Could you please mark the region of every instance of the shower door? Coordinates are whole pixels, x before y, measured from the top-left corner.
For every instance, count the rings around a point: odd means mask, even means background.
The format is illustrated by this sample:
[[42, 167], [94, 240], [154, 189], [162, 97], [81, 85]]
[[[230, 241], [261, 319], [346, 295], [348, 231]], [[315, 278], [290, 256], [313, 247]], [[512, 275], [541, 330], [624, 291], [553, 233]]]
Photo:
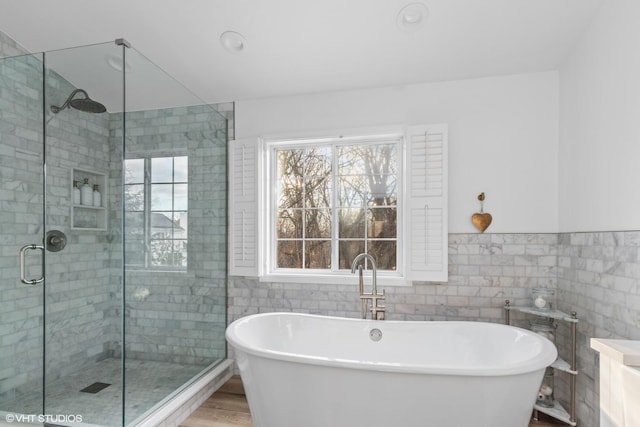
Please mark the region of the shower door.
[[[122, 220], [118, 214], [120, 193], [112, 176], [120, 172], [122, 137], [113, 137], [114, 133], [123, 128], [124, 79], [123, 60], [125, 46], [111, 42], [48, 52], [44, 53], [44, 151], [45, 155], [44, 226], [44, 401], [43, 414], [61, 416], [54, 424], [66, 425], [74, 421], [105, 426], [121, 426], [123, 418], [123, 405], [122, 298]], [[51, 238], [61, 243], [53, 248]]]
[[[77, 422], [108, 426], [123, 425], [122, 284], [122, 226], [109, 207], [111, 164], [122, 164], [114, 145], [122, 145], [122, 137], [113, 139], [111, 133], [122, 128], [123, 69], [116, 69], [124, 47], [112, 43], [0, 59], [0, 202], [2, 254], [2, 284], [0, 290], [0, 421], [48, 422], [59, 426]], [[86, 181], [91, 187], [91, 197], [98, 193], [103, 196], [96, 203], [75, 199], [74, 181]], [[60, 71], [69, 68], [71, 63], [77, 72], [70, 74]], [[107, 112], [103, 102], [111, 109], [116, 104], [118, 113]], [[111, 388], [97, 395], [99, 387]], [[91, 102], [90, 95], [102, 102]]]
[[[43, 141], [42, 85], [42, 55], [24, 55], [0, 59], [0, 179], [2, 183], [0, 190], [0, 240], [2, 244], [2, 252], [0, 260], [2, 279], [0, 290], [0, 421], [10, 421], [13, 414], [42, 414], [43, 344], [43, 269], [41, 248], [44, 233], [43, 218], [43, 164], [44, 160]], [[20, 262], [21, 255], [25, 258], [21, 269]], [[32, 284], [21, 283], [25, 280]]]

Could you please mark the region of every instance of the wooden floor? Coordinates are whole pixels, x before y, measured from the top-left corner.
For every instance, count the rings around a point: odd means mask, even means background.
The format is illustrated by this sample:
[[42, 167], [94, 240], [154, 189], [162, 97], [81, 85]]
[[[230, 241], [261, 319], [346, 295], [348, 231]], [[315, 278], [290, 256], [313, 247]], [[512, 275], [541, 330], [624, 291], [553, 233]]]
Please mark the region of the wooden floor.
[[[240, 377], [234, 376], [205, 402], [188, 418], [179, 427], [253, 427], [250, 414], [249, 407], [246, 400]], [[540, 414], [541, 418], [539, 421], [531, 421], [529, 427], [545, 427], [566, 426], [568, 425], [547, 417], [543, 418], [545, 414]]]
[[179, 427], [253, 427], [248, 404], [245, 395], [241, 380], [239, 376], [234, 376], [197, 409], [194, 413], [183, 422]]

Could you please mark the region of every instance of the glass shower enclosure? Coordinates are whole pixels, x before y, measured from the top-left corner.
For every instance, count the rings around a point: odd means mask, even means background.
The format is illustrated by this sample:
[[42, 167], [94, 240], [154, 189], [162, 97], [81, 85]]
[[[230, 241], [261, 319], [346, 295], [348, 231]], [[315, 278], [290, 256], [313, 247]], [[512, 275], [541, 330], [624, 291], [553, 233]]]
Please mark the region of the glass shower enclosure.
[[75, 422], [104, 426], [135, 425], [172, 396], [226, 357], [224, 334], [226, 323], [226, 118], [199, 99], [121, 39], [114, 42], [0, 59], [0, 240], [2, 244], [0, 296], [0, 422], [11, 419], [69, 425]]

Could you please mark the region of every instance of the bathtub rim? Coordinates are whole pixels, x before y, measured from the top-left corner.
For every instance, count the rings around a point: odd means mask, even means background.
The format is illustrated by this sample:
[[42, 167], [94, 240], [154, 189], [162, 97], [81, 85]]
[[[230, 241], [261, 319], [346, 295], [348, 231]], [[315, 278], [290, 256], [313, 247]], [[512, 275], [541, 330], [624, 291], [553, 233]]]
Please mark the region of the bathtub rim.
[[463, 376], [476, 377], [506, 376], [524, 374], [544, 369], [552, 364], [558, 357], [557, 348], [550, 340], [532, 331], [511, 325], [481, 321], [416, 321], [384, 320], [382, 324], [420, 324], [424, 323], [437, 324], [468, 323], [489, 325], [502, 328], [513, 329], [539, 340], [542, 344], [541, 350], [537, 358], [530, 358], [512, 365], [506, 368], [459, 368], [449, 368], [441, 366], [433, 367], [397, 364], [333, 358], [300, 354], [252, 347], [239, 337], [236, 331], [237, 326], [257, 318], [274, 316], [319, 318], [324, 319], [336, 319], [356, 323], [366, 323], [372, 327], [381, 322], [373, 320], [290, 312], [269, 312], [252, 314], [237, 319], [228, 326], [225, 332], [225, 337], [230, 345], [237, 351], [246, 353], [256, 357], [308, 365], [317, 365], [337, 368], [367, 370], [396, 373]]

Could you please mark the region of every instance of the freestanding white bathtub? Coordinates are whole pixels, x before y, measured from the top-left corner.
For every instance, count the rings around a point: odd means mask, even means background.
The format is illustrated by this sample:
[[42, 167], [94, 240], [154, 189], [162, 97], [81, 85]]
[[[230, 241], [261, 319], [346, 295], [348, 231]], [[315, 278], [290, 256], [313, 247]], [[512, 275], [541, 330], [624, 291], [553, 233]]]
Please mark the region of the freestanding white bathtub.
[[268, 313], [248, 316], [235, 321], [227, 328], [226, 337], [234, 349], [255, 427], [414, 427], [527, 427], [545, 368], [557, 358], [556, 348], [549, 340], [535, 333], [511, 326], [478, 322], [427, 322], [377, 321], [288, 313]]

